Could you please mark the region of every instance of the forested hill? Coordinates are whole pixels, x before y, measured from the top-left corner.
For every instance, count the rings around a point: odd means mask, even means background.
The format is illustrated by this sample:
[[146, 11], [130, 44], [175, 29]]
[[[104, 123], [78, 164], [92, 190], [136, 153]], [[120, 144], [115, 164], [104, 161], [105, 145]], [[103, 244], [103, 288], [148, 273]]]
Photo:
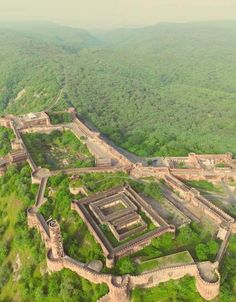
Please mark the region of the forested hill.
[[0, 112], [26, 112], [51, 108], [56, 109], [73, 105], [102, 131], [117, 143], [127, 149], [140, 155], [184, 155], [191, 151], [200, 152], [221, 152], [232, 151], [236, 156], [236, 143], [235, 139], [236, 121], [236, 22], [224, 22], [195, 23], [185, 24], [160, 24], [156, 26], [138, 29], [123, 29], [94, 35], [82, 30], [64, 27], [51, 24], [0, 24]]

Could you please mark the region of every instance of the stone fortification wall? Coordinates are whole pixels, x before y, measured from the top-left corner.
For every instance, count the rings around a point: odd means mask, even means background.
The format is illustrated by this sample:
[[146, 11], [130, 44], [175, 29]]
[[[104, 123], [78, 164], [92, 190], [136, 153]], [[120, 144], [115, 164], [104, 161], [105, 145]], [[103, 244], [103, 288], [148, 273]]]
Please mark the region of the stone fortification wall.
[[36, 197], [35, 206], [38, 207], [39, 207], [45, 202], [46, 198], [44, 196], [45, 191], [47, 183], [48, 178], [47, 177], [43, 177], [40, 182], [39, 185], [39, 186]]
[[184, 265], [171, 267], [160, 269], [153, 270], [142, 274], [137, 276], [130, 276], [130, 283], [132, 288], [136, 287], [149, 288], [157, 285], [162, 282], [166, 282], [170, 280], [176, 280], [188, 275], [195, 277], [197, 290], [204, 299], [209, 300], [213, 299], [219, 294], [220, 282], [220, 276], [216, 269], [216, 273], [219, 279], [215, 282], [208, 282], [203, 279], [200, 274], [196, 264], [187, 264], [189, 265]]
[[9, 117], [0, 117], [0, 126], [8, 128], [12, 127], [11, 126], [11, 121]]
[[[188, 275], [194, 277], [196, 281], [196, 287], [201, 296], [207, 300], [213, 299], [219, 294], [220, 280], [220, 275], [216, 269], [215, 273], [218, 277], [216, 281], [208, 282], [210, 281], [205, 279], [196, 263], [185, 265], [175, 266], [149, 271], [137, 276], [114, 276], [97, 272], [91, 269], [84, 264], [65, 255], [61, 236], [60, 227], [54, 220], [47, 224], [43, 216], [37, 212], [37, 207], [28, 208], [27, 217], [29, 228], [36, 228], [45, 244], [47, 251], [47, 262], [48, 268], [52, 271], [58, 271], [64, 268], [70, 269], [75, 272], [80, 276], [94, 283], [106, 283], [109, 287], [109, 293], [98, 301], [103, 302], [129, 302], [129, 290], [135, 287], [149, 288], [172, 279], [178, 279]], [[75, 125], [83, 135], [97, 143], [104, 150], [123, 165], [122, 171], [130, 171], [131, 175], [137, 177], [144, 177], [153, 176], [158, 179], [165, 178], [167, 183], [176, 190], [187, 200], [194, 203], [202, 209], [219, 224], [223, 223], [228, 227], [228, 231], [219, 251], [214, 265], [217, 267], [224, 253], [227, 246], [231, 231], [236, 233], [236, 225], [233, 218], [228, 215], [201, 196], [199, 192], [190, 188], [182, 183], [177, 177], [185, 179], [220, 179], [223, 177], [236, 177], [236, 172], [233, 168], [236, 164], [231, 154], [215, 155], [203, 155], [189, 154], [188, 161], [195, 165], [196, 169], [176, 169], [168, 167], [144, 167], [141, 163], [134, 165], [101, 137], [99, 133], [89, 128], [75, 116], [74, 110], [72, 113]], [[114, 264], [114, 251], [117, 258], [129, 253], [133, 253], [137, 246], [146, 246], [150, 241], [150, 235], [146, 237], [137, 238], [137, 242], [118, 247], [115, 249], [104, 248], [104, 252], [107, 257], [106, 262], [111, 268]], [[32, 169], [32, 180], [44, 187], [42, 179], [36, 175], [38, 171], [36, 166], [26, 148], [22, 140], [20, 132], [11, 120], [11, 118], [0, 119], [0, 125], [13, 128], [16, 138], [16, 144], [26, 151], [28, 161]], [[106, 172], [114, 172], [122, 170], [120, 168], [96, 168], [74, 169], [62, 170], [67, 174]], [[228, 163], [231, 168], [215, 168], [212, 173], [206, 172], [200, 162], [205, 160], [213, 161], [216, 163], [223, 162]], [[66, 127], [61, 125], [57, 126], [43, 125], [34, 125], [33, 128], [22, 130], [37, 132], [59, 130], [63, 131]], [[171, 225], [157, 229], [157, 233], [153, 232], [154, 237], [164, 232], [174, 232], [174, 228]], [[89, 228], [95, 238], [103, 248], [105, 238], [97, 236], [93, 229]], [[73, 203], [72, 208], [76, 210], [85, 221], [88, 217]], [[40, 200], [43, 196], [44, 189], [39, 188], [38, 195]], [[55, 175], [62, 171], [52, 171], [50, 175]], [[182, 158], [176, 158], [178, 162]], [[88, 228], [90, 224], [88, 220]]]
[[51, 176], [56, 175], [62, 173], [67, 175], [76, 174], [96, 173], [111, 173], [122, 172], [126, 173], [128, 171], [123, 167], [107, 167], [109, 168], [101, 167], [89, 167], [87, 168], [78, 168], [60, 169], [51, 171], [50, 174]]
[[23, 141], [19, 130], [15, 127], [14, 122], [11, 122], [11, 127], [15, 135], [16, 139], [16, 141], [20, 144], [22, 149], [24, 150], [27, 155], [27, 160], [32, 170], [32, 171], [36, 171], [37, 169], [37, 167], [28, 151]]
[[[125, 187], [125, 191], [126, 193], [136, 205], [142, 209], [153, 223], [157, 226], [162, 225], [163, 225], [166, 227], [168, 227], [169, 226], [165, 220], [159, 215], [158, 215], [156, 211], [153, 210], [152, 206], [151, 206], [134, 190], [133, 190], [131, 186], [127, 185]], [[138, 201], [138, 206], [137, 204], [136, 200]], [[157, 224], [158, 222], [158, 225]]]
[[20, 141], [21, 143], [22, 140], [19, 130], [18, 130], [13, 121], [11, 121], [10, 124], [11, 128], [13, 131], [16, 138], [16, 140]]
[[170, 169], [171, 174], [177, 177], [187, 180], [204, 180], [205, 178], [205, 173], [203, 169], [192, 168], [190, 169], [182, 169], [172, 168], [174, 169]]
[[101, 138], [100, 133], [93, 131], [86, 126], [79, 118], [75, 118], [73, 122], [75, 124], [74, 125], [78, 126], [84, 136], [93, 140], [107, 152], [113, 156], [115, 158], [121, 163], [126, 166], [132, 166], [132, 163], [123, 155]]
[[[76, 201], [72, 203], [71, 208], [77, 211], [84, 221], [95, 238], [98, 243], [100, 244], [107, 259], [107, 263], [110, 268], [116, 260], [126, 255], [133, 253], [150, 244], [151, 240], [167, 232], [175, 233], [175, 227], [169, 225], [148, 205], [146, 201], [141, 198], [129, 185], [126, 185], [115, 188], [113, 188], [105, 192], [98, 193], [93, 196], [81, 199], [78, 204]], [[96, 223], [91, 216], [85, 206], [92, 202], [95, 202], [101, 199], [108, 198], [117, 194], [121, 194], [122, 193], [126, 194], [139, 209], [143, 210], [148, 217], [154, 222], [157, 228], [153, 230], [139, 236], [139, 237], [119, 246], [115, 247], [112, 246], [109, 241]]]
[[40, 126], [35, 126], [28, 128], [23, 129], [22, 128], [21, 133], [44, 133], [49, 134], [54, 131], [61, 131], [61, 132], [68, 128], [66, 128], [64, 125], [41, 125], [43, 126], [38, 125]]
[[119, 186], [114, 188], [108, 189], [108, 190], [104, 192], [100, 192], [96, 193], [91, 196], [90, 196], [80, 199], [80, 203], [86, 202], [87, 203], [94, 202], [98, 200], [103, 199], [116, 194], [121, 193], [119, 192], [123, 191], [123, 186]]
[[232, 153], [228, 153], [230, 152], [223, 154], [201, 154], [189, 153], [188, 158], [189, 165], [190, 164], [197, 166], [196, 167], [201, 166], [199, 167], [203, 167], [203, 165], [202, 161], [210, 161], [214, 163], [215, 164], [222, 162], [223, 162], [231, 166], [232, 166]]
[[[179, 279], [186, 275], [195, 276], [197, 289], [202, 297], [207, 300], [210, 300], [216, 297], [219, 293], [219, 289], [220, 283], [219, 279], [216, 282], [207, 282], [201, 277], [196, 264], [191, 264], [182, 266], [178, 266], [160, 269], [156, 269], [142, 274], [138, 276], [129, 276], [129, 275], [121, 277], [117, 276], [113, 276], [109, 274], [99, 273], [89, 268], [83, 263], [76, 261], [60, 252], [58, 252], [58, 247], [62, 246], [62, 242], [60, 238], [60, 230], [57, 232], [50, 230], [42, 216], [36, 212], [36, 208], [30, 208], [28, 211], [28, 223], [29, 227], [36, 227], [40, 233], [48, 251], [47, 254], [47, 262], [48, 268], [52, 271], [59, 271], [64, 268], [70, 269], [82, 277], [94, 283], [106, 283], [109, 287], [109, 293], [98, 301], [121, 302], [119, 301], [128, 302], [129, 300], [129, 290], [137, 286], [143, 288], [147, 288], [155, 286], [162, 282], [168, 281], [172, 279]], [[53, 253], [53, 248], [57, 251]], [[220, 278], [219, 274], [216, 272]]]
[[227, 233], [224, 239], [221, 244], [220, 249], [218, 251], [215, 261], [216, 265], [218, 266], [221, 261], [222, 260], [224, 255], [229, 242], [230, 237], [231, 233], [232, 230], [230, 228], [227, 232]]
[[215, 168], [211, 171], [208, 171], [201, 168], [202, 169], [170, 169], [170, 172], [175, 176], [181, 179], [186, 180], [207, 180], [215, 182], [218, 182], [224, 179], [234, 178], [235, 180], [236, 176], [236, 169], [228, 168]]
[[[176, 280], [188, 275], [196, 278], [196, 287], [201, 296], [205, 299], [208, 300], [214, 299], [219, 293], [220, 283], [220, 276], [217, 270], [215, 272], [219, 278], [214, 282], [205, 281], [200, 274], [196, 264], [191, 264], [160, 269], [156, 269], [137, 276], [126, 276], [124, 277], [114, 276], [107, 274], [98, 273], [90, 269], [83, 264], [67, 256], [60, 259], [54, 259], [50, 250], [47, 259], [47, 263], [50, 270], [55, 271], [61, 270], [62, 268], [66, 268], [72, 270], [80, 276], [94, 283], [104, 283], [108, 284], [110, 292], [107, 296], [110, 300], [107, 301], [129, 301], [129, 297], [128, 290], [137, 287], [148, 288], [159, 285], [162, 282], [166, 282], [170, 280]], [[103, 297], [98, 301], [104, 301]]]
[[159, 179], [163, 178], [165, 175], [170, 173], [168, 167], [145, 167], [140, 163], [137, 164], [136, 163], [130, 171], [130, 175], [137, 178], [152, 177]]
[[218, 280], [215, 282], [209, 282], [203, 279], [198, 270], [195, 276], [196, 282], [196, 287], [199, 293], [204, 299], [208, 301], [213, 299], [217, 297], [219, 295], [220, 289], [220, 275], [218, 271], [216, 270], [215, 269], [215, 273], [218, 277]]
[[42, 239], [45, 244], [46, 247], [49, 248], [51, 247], [51, 243], [48, 225], [47, 224], [43, 216], [39, 213], [38, 213], [36, 208], [34, 207], [30, 208], [29, 208], [27, 212], [27, 219], [29, 228], [36, 228], [40, 234]]
[[225, 223], [223, 224], [229, 225], [233, 223], [234, 219], [219, 208], [210, 202], [199, 193], [196, 189], [192, 189], [187, 186], [184, 184], [178, 179], [173, 176], [169, 175], [165, 177], [165, 181], [175, 190], [178, 191], [181, 196], [182, 197], [191, 202], [200, 208], [218, 224]]
[[235, 234], [236, 234], [236, 221], [233, 221], [235, 222], [231, 225], [232, 233]]
[[73, 120], [73, 122], [74, 124], [79, 127], [80, 130], [83, 136], [84, 135], [86, 137], [95, 138], [93, 137], [99, 134], [95, 132], [90, 129], [77, 117]]
[[49, 222], [49, 227], [48, 225], [49, 230], [49, 234], [51, 242], [51, 245], [52, 257], [56, 259], [59, 258], [63, 258], [65, 255], [63, 248], [62, 238], [61, 235], [60, 226], [57, 221], [53, 220]]

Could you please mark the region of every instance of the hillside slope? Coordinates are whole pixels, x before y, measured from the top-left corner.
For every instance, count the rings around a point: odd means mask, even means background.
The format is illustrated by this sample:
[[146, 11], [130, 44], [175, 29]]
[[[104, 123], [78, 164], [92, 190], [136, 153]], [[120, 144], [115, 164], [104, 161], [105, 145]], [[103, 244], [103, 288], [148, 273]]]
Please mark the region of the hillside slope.
[[53, 26], [48, 32], [42, 25], [29, 29], [24, 25], [22, 30], [12, 28], [2, 29], [0, 37], [0, 112], [24, 112], [51, 108], [56, 109], [73, 105], [80, 112], [117, 143], [125, 148], [142, 156], [155, 155], [184, 155], [190, 151], [216, 153], [230, 151], [236, 154], [235, 130], [236, 126], [236, 22], [211, 22], [209, 23], [174, 24], [162, 24], [152, 27], [137, 29], [123, 29], [100, 35], [96, 38], [89, 33], [76, 29]]

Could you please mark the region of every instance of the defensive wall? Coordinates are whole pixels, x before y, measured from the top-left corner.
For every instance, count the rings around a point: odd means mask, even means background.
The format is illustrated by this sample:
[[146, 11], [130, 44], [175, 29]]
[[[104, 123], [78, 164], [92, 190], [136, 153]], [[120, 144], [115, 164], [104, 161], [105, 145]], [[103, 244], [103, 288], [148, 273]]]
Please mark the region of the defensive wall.
[[[73, 120], [72, 127], [75, 127], [81, 135], [96, 143], [119, 161], [123, 167], [121, 168], [126, 172], [130, 172], [131, 176], [139, 178], [144, 177], [154, 177], [158, 179], [164, 178], [170, 185], [173, 189], [178, 191], [182, 197], [200, 207], [219, 225], [227, 229], [226, 235], [218, 252], [214, 266], [217, 267], [222, 258], [227, 247], [228, 241], [232, 232], [236, 233], [236, 224], [233, 218], [201, 196], [199, 192], [184, 185], [178, 178], [183, 179], [206, 179], [211, 181], [232, 178], [236, 179], [236, 160], [232, 159], [232, 154], [229, 153], [221, 155], [199, 155], [192, 153], [186, 158], [171, 158], [173, 164], [161, 167], [146, 167], [139, 163], [134, 165], [124, 156], [102, 139], [99, 133], [91, 129], [78, 119], [73, 109]], [[149, 288], [172, 279], [176, 280], [186, 275], [189, 275], [195, 278], [197, 290], [204, 299], [209, 300], [213, 299], [219, 294], [220, 280], [220, 276], [216, 268], [217, 281], [208, 282], [203, 275], [199, 267], [196, 263], [192, 264], [157, 269], [143, 273], [137, 276], [114, 276], [97, 272], [88, 267], [84, 264], [69, 257], [64, 253], [61, 235], [59, 225], [53, 221], [46, 222], [43, 216], [37, 211], [37, 207], [33, 207], [28, 210], [27, 215], [29, 228], [35, 227], [39, 232], [47, 250], [47, 262], [48, 268], [52, 271], [57, 271], [66, 268], [70, 269], [90, 281], [96, 283], [106, 283], [109, 287], [109, 293], [98, 301], [107, 302], [129, 302], [129, 291], [135, 287]], [[23, 142], [19, 129], [17, 127], [13, 116], [9, 116], [5, 118], [0, 118], [0, 125], [12, 128], [16, 137], [16, 141], [12, 144], [17, 151], [18, 147], [26, 152], [28, 161], [32, 169], [32, 181], [40, 184], [36, 201], [36, 206], [40, 206], [43, 200], [47, 177], [62, 172], [67, 174], [106, 172], [115, 172], [120, 170], [113, 167], [109, 170], [102, 167], [79, 169], [68, 169], [60, 171], [49, 171], [49, 174], [43, 175], [46, 179], [42, 179], [42, 176], [34, 163]], [[39, 114], [40, 122], [34, 121], [24, 125], [20, 119], [16, 119], [22, 126], [21, 131], [51, 131], [57, 129], [65, 129], [66, 125], [52, 126], [46, 115]], [[181, 169], [175, 167], [174, 162], [187, 161], [191, 168]], [[108, 253], [107, 262], [107, 266], [112, 266], [114, 259]], [[224, 162], [227, 167], [215, 167], [214, 165]], [[213, 165], [213, 168], [208, 171], [206, 164]], [[129, 245], [130, 252], [135, 251]], [[120, 247], [120, 256], [124, 252]]]
[[224, 154], [203, 154], [189, 153], [187, 157], [166, 157], [164, 161], [168, 167], [173, 168], [177, 167], [175, 166], [182, 163], [186, 165], [186, 169], [188, 167], [200, 168], [204, 168], [204, 162], [207, 164], [215, 165], [219, 163], [224, 163], [232, 167], [234, 166], [234, 162], [233, 160], [232, 153], [228, 152]]
[[164, 179], [165, 179], [166, 183], [173, 189], [177, 191], [180, 195], [182, 197], [186, 200], [193, 203], [196, 206], [200, 208], [210, 217], [214, 220], [217, 225], [221, 225], [221, 224], [226, 227], [228, 227], [234, 222], [234, 218], [227, 214], [219, 208], [210, 202], [200, 194], [200, 192], [195, 189], [193, 189], [189, 187], [180, 181], [179, 179], [172, 175], [166, 175]]
[[164, 175], [171, 174], [181, 179], [186, 180], [206, 180], [216, 182], [223, 180], [228, 180], [231, 178], [236, 180], [236, 168], [224, 167], [223, 168], [215, 167], [209, 171], [201, 167], [199, 168], [186, 168], [180, 169], [182, 168], [158, 167], [146, 167], [139, 163], [130, 168], [130, 172], [131, 176], [138, 178], [153, 177], [157, 179], [165, 178]]
[[11, 117], [9, 116], [5, 116], [7, 117], [0, 117], [0, 126], [4, 127], [9, 128], [11, 127], [10, 122], [11, 124]]
[[36, 198], [35, 205], [37, 208], [41, 206], [46, 200], [46, 197], [45, 199], [44, 195], [46, 188], [48, 178], [47, 177], [43, 177], [40, 182], [37, 193]]
[[122, 301], [127, 302], [129, 301], [129, 291], [136, 287], [147, 288], [156, 286], [162, 282], [166, 282], [170, 280], [176, 280], [188, 275], [194, 277], [196, 281], [196, 287], [201, 296], [205, 299], [208, 300], [214, 299], [219, 293], [220, 283], [220, 276], [217, 270], [215, 268], [215, 272], [217, 276], [217, 280], [211, 282], [204, 280], [198, 268], [197, 264], [192, 264], [177, 266], [173, 266], [165, 268], [152, 270], [141, 274], [137, 276], [125, 275], [127, 276], [113, 276], [110, 274], [99, 273], [89, 268], [84, 264], [71, 258], [64, 254], [60, 232], [60, 231], [56, 223], [56, 232], [54, 229], [54, 222], [53, 225], [52, 230], [50, 230], [50, 221], [48, 226], [41, 214], [38, 214], [36, 208], [30, 208], [28, 211], [28, 223], [29, 227], [35, 227], [41, 235], [41, 237], [45, 244], [47, 251], [47, 264], [50, 271], [59, 271], [64, 268], [70, 269], [82, 277], [96, 284], [105, 283], [109, 286], [109, 292], [105, 297], [100, 299], [99, 302], [103, 301], [118, 302]]
[[107, 152], [109, 153], [115, 158], [123, 165], [127, 166], [131, 166], [132, 164], [127, 158], [110, 145], [102, 139], [99, 132], [96, 132], [90, 129], [77, 117], [76, 117], [73, 122], [75, 126], [76, 124], [78, 127], [85, 136], [93, 140], [94, 141]]
[[[76, 117], [73, 122], [69, 124], [57, 125], [42, 125], [25, 128], [20, 131], [23, 133], [38, 133], [36, 132], [45, 133], [50, 133], [55, 130], [62, 131], [68, 130], [72, 131], [75, 136], [84, 144], [86, 144], [90, 152], [90, 153], [94, 155], [96, 159], [96, 163], [101, 161], [101, 160], [105, 161], [106, 165], [104, 166], [111, 166], [111, 162], [110, 158], [115, 158], [121, 165], [126, 166], [131, 164], [126, 158], [105, 142], [99, 137], [99, 133], [92, 131], [86, 126]], [[103, 154], [101, 159], [101, 152], [97, 152], [96, 148], [96, 144], [103, 150]], [[93, 142], [92, 146], [89, 142], [90, 139]], [[80, 139], [83, 137], [87, 139]]]

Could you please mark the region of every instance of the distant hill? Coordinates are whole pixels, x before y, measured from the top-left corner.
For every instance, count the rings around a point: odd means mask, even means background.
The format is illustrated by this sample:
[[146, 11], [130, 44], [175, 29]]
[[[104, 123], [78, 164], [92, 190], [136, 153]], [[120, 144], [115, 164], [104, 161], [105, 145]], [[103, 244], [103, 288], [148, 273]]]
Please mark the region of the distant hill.
[[[212, 153], [231, 151], [236, 154], [235, 132], [236, 128], [236, 21], [177, 24], [160, 24], [155, 26], [137, 29], [122, 29], [94, 35], [83, 30], [43, 23], [25, 24], [0, 24], [0, 112], [24, 112], [52, 108], [56, 109], [73, 105], [80, 112], [117, 143], [135, 153], [146, 156], [151, 155], [184, 155], [191, 151]], [[62, 88], [61, 98], [57, 98]]]

